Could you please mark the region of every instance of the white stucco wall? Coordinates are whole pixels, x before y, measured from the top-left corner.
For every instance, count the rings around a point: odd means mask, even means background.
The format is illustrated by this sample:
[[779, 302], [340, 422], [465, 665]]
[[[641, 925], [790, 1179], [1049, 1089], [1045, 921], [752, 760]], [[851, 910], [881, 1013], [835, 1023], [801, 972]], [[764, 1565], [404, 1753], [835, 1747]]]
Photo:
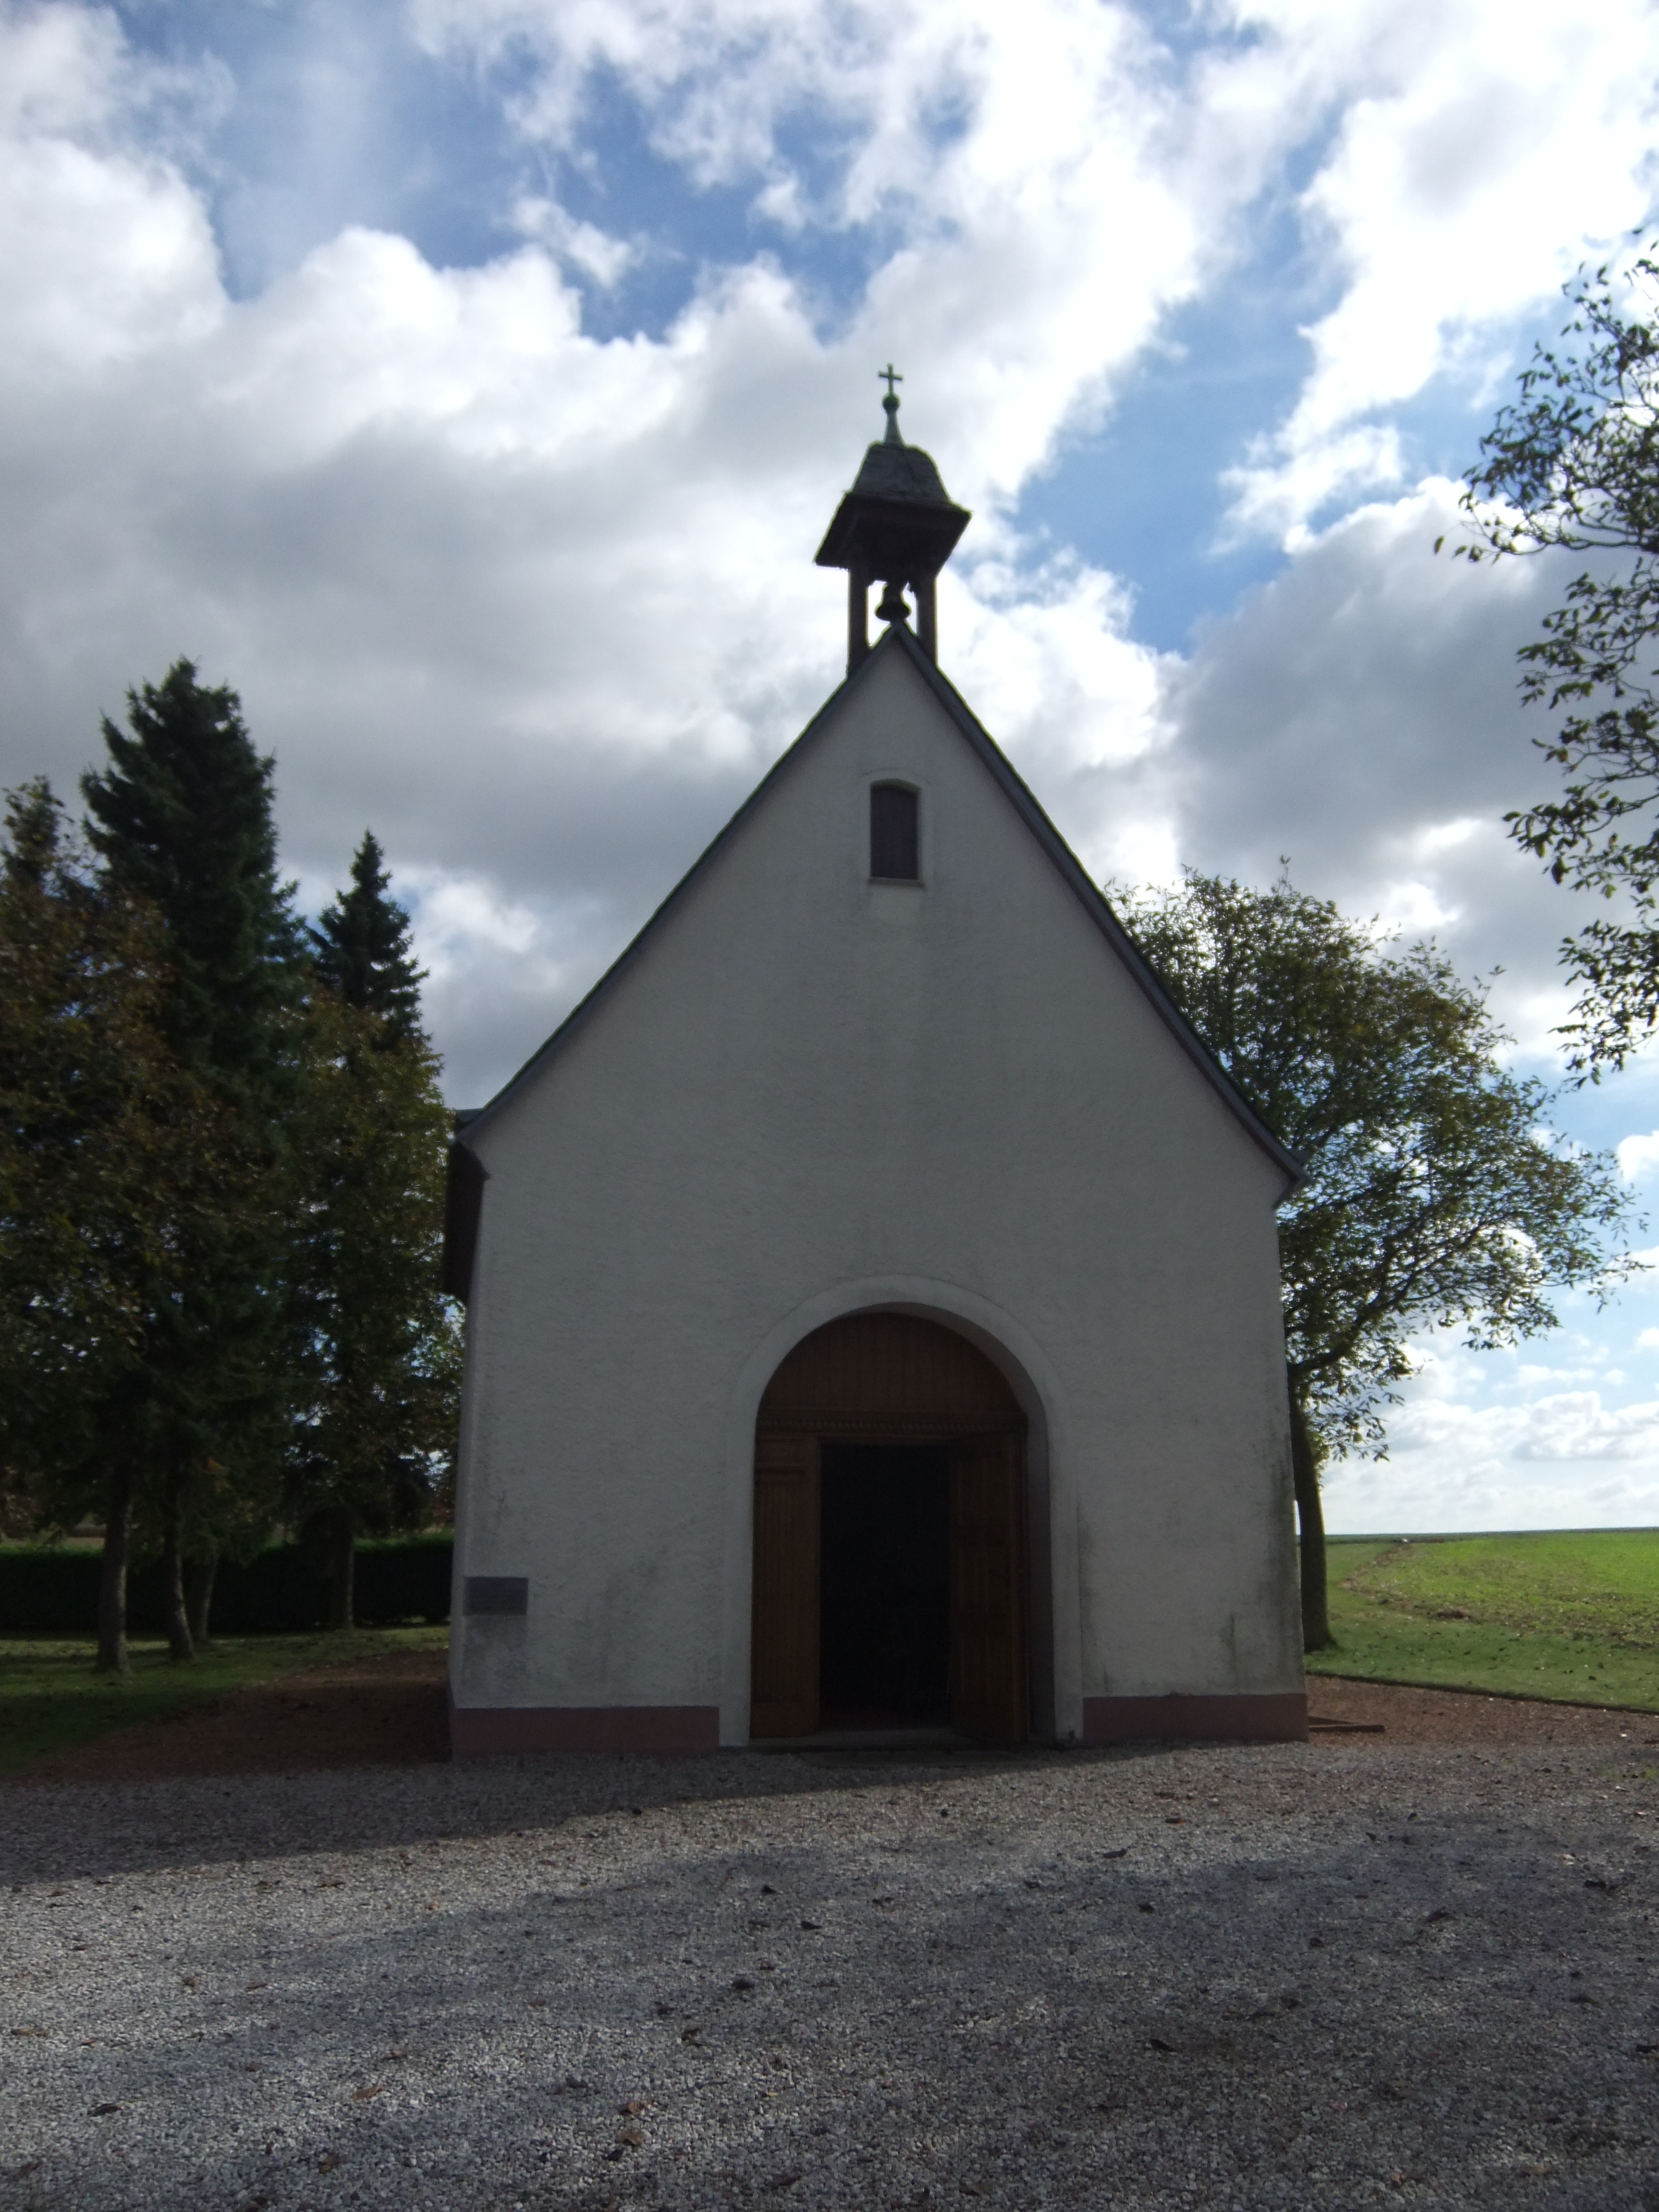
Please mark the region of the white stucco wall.
[[[525, 1619], [455, 1618], [451, 1682], [458, 1706], [720, 1705], [724, 1741], [747, 1737], [750, 1462], [755, 1407], [777, 1360], [811, 1328], [863, 1304], [895, 1304], [953, 1317], [999, 1356], [1029, 1406], [1052, 1534], [1053, 1726], [1076, 1734], [1084, 1696], [1300, 1688], [1274, 1212], [1285, 1178], [1182, 1049], [920, 674], [894, 651], [878, 654], [555, 1056], [480, 1124], [472, 1140], [488, 1173], [469, 1316], [457, 1573], [528, 1575]], [[921, 789], [924, 885], [868, 883], [868, 784], [894, 777]]]

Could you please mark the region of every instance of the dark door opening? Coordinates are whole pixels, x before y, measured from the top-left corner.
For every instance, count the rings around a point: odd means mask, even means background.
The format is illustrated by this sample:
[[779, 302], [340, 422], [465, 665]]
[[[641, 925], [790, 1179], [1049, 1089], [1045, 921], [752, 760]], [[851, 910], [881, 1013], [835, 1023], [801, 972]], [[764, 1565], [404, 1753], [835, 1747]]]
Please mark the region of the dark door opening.
[[947, 1449], [825, 1443], [821, 1449], [820, 1725], [830, 1729], [947, 1724], [951, 1717], [951, 1460]]

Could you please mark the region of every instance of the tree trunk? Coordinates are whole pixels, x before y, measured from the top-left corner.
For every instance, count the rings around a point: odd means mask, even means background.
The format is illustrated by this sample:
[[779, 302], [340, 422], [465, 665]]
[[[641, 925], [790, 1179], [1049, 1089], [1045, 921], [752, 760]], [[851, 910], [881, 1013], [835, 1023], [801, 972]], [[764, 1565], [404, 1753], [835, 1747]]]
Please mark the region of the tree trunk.
[[185, 1599], [182, 1547], [182, 1510], [176, 1482], [171, 1492], [165, 1519], [163, 1559], [163, 1600], [165, 1623], [171, 1658], [176, 1662], [193, 1661], [195, 1651]]
[[208, 1643], [210, 1607], [218, 1561], [216, 1553], [185, 1562], [184, 1578], [186, 1617], [191, 1635], [198, 1650]]
[[337, 1506], [330, 1512], [327, 1528], [328, 1560], [328, 1626], [332, 1631], [354, 1627], [355, 1516], [349, 1507]]
[[1290, 1403], [1294, 1486], [1299, 1527], [1301, 1610], [1304, 1651], [1335, 1649], [1336, 1642], [1328, 1622], [1326, 1545], [1319, 1478], [1319, 1456], [1304, 1409], [1293, 1389]]
[[95, 1663], [96, 1671], [125, 1674], [131, 1670], [126, 1637], [127, 1576], [131, 1549], [136, 1474], [132, 1462], [123, 1458], [112, 1467], [108, 1476], [106, 1525], [100, 1577], [98, 1644]]

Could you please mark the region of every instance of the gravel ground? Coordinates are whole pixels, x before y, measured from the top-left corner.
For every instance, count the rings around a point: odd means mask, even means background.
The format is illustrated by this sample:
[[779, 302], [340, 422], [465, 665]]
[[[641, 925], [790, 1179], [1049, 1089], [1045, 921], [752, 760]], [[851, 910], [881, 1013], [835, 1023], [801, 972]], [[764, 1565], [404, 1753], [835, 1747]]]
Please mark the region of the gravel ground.
[[607, 1758], [7, 1787], [1, 1794], [0, 2205], [115, 2212], [722, 2206], [1319, 2207], [1659, 2208], [1659, 2004], [1652, 1978], [1659, 1790], [1650, 1719], [1590, 1744], [1399, 1747], [1370, 1736], [1288, 1747], [1153, 1748], [1098, 1754], [734, 1754], [684, 1761]]

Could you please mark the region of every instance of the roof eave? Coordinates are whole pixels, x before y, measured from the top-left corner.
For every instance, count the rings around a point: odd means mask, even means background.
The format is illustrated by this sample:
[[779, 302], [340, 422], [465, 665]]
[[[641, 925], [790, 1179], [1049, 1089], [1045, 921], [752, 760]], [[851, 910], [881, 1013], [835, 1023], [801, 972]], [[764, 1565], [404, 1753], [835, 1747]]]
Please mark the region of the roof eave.
[[970, 513], [952, 504], [940, 507], [918, 501], [883, 499], [854, 491], [843, 495], [815, 558], [816, 566], [847, 568], [859, 553], [858, 541], [868, 524], [913, 542], [922, 555], [929, 573], [936, 574], [945, 564], [971, 518]]

